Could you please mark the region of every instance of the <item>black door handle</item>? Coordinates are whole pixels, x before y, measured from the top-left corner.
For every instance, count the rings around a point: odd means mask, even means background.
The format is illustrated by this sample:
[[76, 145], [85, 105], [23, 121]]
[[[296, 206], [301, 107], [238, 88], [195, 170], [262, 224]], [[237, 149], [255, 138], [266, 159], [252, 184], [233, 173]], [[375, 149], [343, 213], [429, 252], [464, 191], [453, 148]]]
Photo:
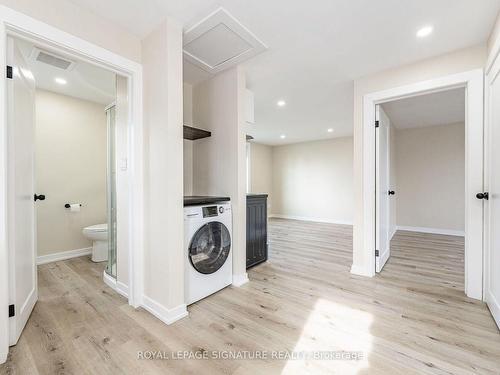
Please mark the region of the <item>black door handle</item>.
[[487, 192], [483, 192], [485, 193], [477, 193], [476, 196], [477, 199], [481, 199], [488, 200], [489, 198], [489, 193]]
[[395, 191], [391, 190], [389, 190], [388, 193], [388, 195], [395, 195]]
[[41, 195], [34, 194], [34, 201], [40, 200], [44, 201], [42, 200], [45, 200], [45, 195], [41, 194]]

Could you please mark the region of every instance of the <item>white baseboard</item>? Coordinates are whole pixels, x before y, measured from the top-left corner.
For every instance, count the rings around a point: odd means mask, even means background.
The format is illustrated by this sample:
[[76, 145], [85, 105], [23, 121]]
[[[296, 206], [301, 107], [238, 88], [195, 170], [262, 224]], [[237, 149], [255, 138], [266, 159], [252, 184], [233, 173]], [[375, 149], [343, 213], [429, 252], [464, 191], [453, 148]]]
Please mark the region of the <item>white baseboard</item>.
[[465, 231], [450, 230], [446, 229], [432, 228], [423, 227], [403, 226], [397, 226], [397, 230], [426, 233], [435, 234], [449, 235], [454, 236], [460, 236], [464, 237], [465, 235]]
[[168, 309], [163, 306], [152, 299], [144, 295], [143, 298], [143, 302], [141, 306], [146, 310], [166, 324], [169, 325], [187, 316], [188, 314], [187, 308], [186, 304], [179, 305], [172, 309]]
[[388, 260], [390, 255], [390, 251], [388, 250], [385, 251], [385, 252], [381, 254], [378, 261], [379, 263], [380, 270], [382, 270]]
[[233, 286], [240, 287], [245, 284], [249, 282], [248, 275], [246, 272], [243, 274], [237, 275], [233, 275], [233, 279], [232, 284]]
[[118, 293], [126, 298], [128, 298], [128, 294], [129, 290], [127, 285], [123, 283], [118, 281], [113, 277], [107, 274], [106, 271], [103, 271], [103, 279], [104, 283], [114, 290]]
[[116, 291], [120, 294], [128, 299], [129, 290], [128, 285], [127, 285], [123, 283], [118, 281], [117, 283], [117, 287]]
[[397, 228], [396, 225], [393, 229], [392, 227], [392, 230], [390, 234], [389, 235], [389, 240], [393, 240], [392, 239], [396, 233], [397, 232]]
[[92, 247], [78, 249], [66, 251], [45, 255], [39, 256], [37, 258], [37, 265], [45, 264], [53, 262], [65, 260], [78, 257], [89, 255], [92, 253]]
[[372, 270], [371, 272], [364, 267], [356, 265], [353, 264], [351, 267], [351, 273], [356, 275], [368, 277], [373, 277], [374, 275], [374, 271]]
[[487, 291], [486, 296], [486, 302], [491, 314], [499, 329], [500, 329], [500, 304], [499, 302], [490, 291]]
[[6, 362], [7, 360], [8, 355], [8, 351], [1, 351], [0, 354], [0, 364], [2, 364]]
[[306, 221], [325, 223], [337, 224], [344, 225], [353, 225], [353, 223], [349, 221], [344, 221], [334, 220], [326, 218], [310, 217], [296, 216], [292, 215], [272, 214], [268, 216], [271, 218], [277, 218], [293, 220]]

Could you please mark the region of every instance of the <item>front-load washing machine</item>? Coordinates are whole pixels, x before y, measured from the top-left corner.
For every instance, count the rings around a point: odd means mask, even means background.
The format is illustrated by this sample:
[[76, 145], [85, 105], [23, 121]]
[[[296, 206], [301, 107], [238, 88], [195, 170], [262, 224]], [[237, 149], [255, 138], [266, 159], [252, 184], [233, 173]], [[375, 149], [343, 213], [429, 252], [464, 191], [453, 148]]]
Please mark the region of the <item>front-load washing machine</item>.
[[198, 206], [189, 206], [184, 208], [186, 262], [185, 263], [185, 297], [188, 305], [206, 297], [224, 288], [232, 283], [232, 219], [230, 203], [223, 202]]

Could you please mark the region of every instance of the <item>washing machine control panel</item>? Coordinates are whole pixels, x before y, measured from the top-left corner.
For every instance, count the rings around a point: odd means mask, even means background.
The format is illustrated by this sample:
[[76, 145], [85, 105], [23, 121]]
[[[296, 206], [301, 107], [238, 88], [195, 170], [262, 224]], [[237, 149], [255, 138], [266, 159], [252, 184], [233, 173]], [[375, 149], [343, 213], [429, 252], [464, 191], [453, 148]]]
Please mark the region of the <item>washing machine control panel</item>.
[[207, 207], [202, 207], [202, 211], [203, 215], [204, 218], [218, 216], [217, 207], [218, 206], [205, 206]]

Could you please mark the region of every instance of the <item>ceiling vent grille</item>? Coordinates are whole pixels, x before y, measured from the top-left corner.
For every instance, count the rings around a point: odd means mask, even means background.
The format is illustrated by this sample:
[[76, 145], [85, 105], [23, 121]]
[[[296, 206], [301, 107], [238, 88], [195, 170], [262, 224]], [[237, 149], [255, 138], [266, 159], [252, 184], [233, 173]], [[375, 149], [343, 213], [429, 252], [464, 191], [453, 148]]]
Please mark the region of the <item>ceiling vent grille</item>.
[[70, 70], [74, 68], [75, 62], [62, 57], [52, 53], [38, 49], [38, 48], [34, 47], [32, 52], [31, 57], [34, 61], [40, 62], [63, 70]]
[[185, 59], [204, 70], [210, 73], [214, 74], [231, 67], [237, 65], [266, 50], [267, 46], [223, 8], [220, 8], [184, 32], [183, 45], [184, 55]]

